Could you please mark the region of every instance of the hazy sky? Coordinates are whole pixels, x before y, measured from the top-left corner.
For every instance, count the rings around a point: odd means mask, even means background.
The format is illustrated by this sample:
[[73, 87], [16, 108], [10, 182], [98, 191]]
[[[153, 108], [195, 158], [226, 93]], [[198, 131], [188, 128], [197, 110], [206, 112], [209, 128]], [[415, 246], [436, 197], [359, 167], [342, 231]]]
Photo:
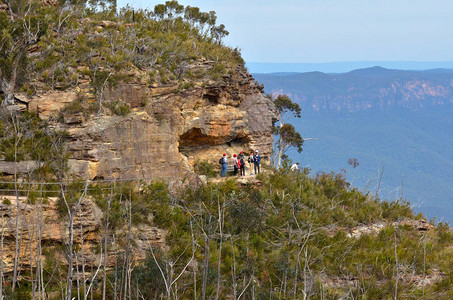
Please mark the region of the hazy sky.
[[[304, 63], [369, 60], [378, 60], [453, 61], [453, 0], [283, 0], [201, 0], [197, 1], [179, 0], [181, 4], [200, 7], [204, 11], [216, 10], [219, 23], [224, 23], [230, 34], [225, 43], [231, 46], [241, 48], [243, 56], [247, 62], [281, 62]], [[129, 0], [118, 0], [118, 5], [123, 6], [128, 3], [136, 8], [150, 8], [165, 1]]]

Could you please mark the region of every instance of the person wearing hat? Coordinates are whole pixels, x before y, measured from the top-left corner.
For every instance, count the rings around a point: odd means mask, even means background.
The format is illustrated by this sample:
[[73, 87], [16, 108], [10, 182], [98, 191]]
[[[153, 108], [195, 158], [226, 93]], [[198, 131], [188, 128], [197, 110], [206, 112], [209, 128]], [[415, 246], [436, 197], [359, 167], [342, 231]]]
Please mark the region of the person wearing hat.
[[239, 161], [238, 161], [236, 153], [235, 155], [234, 153], [233, 157], [234, 173], [235, 177], [238, 173], [239, 165]]
[[240, 176], [245, 176], [245, 157], [243, 151], [240, 151], [240, 155], [239, 153], [238, 158], [240, 172]]
[[227, 160], [226, 153], [223, 153], [223, 155], [219, 162], [221, 165], [221, 177], [225, 177], [227, 173]]
[[258, 150], [254, 151], [256, 152], [254, 158], [254, 164], [255, 174], [259, 174], [260, 172], [260, 162], [261, 158], [259, 154], [259, 151]]

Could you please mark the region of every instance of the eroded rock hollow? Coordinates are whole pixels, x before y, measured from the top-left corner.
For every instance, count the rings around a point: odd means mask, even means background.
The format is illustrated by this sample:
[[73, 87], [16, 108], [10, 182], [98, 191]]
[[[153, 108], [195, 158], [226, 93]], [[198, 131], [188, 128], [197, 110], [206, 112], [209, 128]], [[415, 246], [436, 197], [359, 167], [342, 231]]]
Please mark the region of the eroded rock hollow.
[[[259, 150], [264, 159], [272, 153], [272, 125], [276, 118], [272, 101], [264, 96], [262, 88], [242, 66], [229, 75], [225, 75], [219, 80], [203, 80], [190, 82], [190, 88], [181, 89], [181, 83], [153, 84], [146, 82], [140, 74], [131, 74], [131, 79], [105, 91], [103, 102], [108, 103], [119, 101], [128, 105], [131, 111], [125, 115], [99, 114], [87, 117], [81, 112], [63, 113], [63, 123], [57, 124], [69, 133], [67, 148], [72, 155], [69, 163], [71, 172], [85, 179], [181, 178], [192, 172], [194, 163], [197, 159], [217, 162], [223, 153], [230, 155], [243, 151]], [[81, 83], [74, 91], [59, 92], [55, 91], [40, 94], [31, 99], [28, 109], [37, 111], [42, 118], [48, 118], [59, 113], [64, 106], [73, 101], [83, 93], [90, 95], [90, 85]], [[202, 62], [192, 68], [210, 68], [213, 62]]]

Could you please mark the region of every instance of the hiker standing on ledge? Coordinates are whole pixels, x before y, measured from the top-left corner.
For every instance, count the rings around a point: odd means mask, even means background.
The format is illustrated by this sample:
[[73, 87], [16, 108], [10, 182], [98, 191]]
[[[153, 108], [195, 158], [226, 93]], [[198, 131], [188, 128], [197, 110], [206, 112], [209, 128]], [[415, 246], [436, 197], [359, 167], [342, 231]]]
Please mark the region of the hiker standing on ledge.
[[261, 158], [259, 154], [259, 152], [260, 151], [256, 150], [256, 153], [254, 157], [254, 165], [255, 173], [256, 175], [260, 173], [260, 162]]
[[245, 157], [243, 151], [240, 151], [240, 154], [238, 156], [238, 160], [240, 164], [240, 176], [245, 176]]
[[252, 167], [254, 163], [254, 159], [253, 150], [251, 150], [250, 155], [248, 158], [248, 161], [250, 170], [249, 174], [250, 173], [249, 175], [253, 175], [253, 169]]
[[239, 167], [239, 162], [237, 158], [237, 155], [235, 154], [234, 153], [233, 158], [234, 171], [234, 175], [235, 177], [238, 173], [239, 168], [240, 166]]
[[227, 160], [226, 153], [223, 153], [223, 157], [219, 160], [219, 162], [221, 165], [221, 177], [226, 177], [227, 171]]

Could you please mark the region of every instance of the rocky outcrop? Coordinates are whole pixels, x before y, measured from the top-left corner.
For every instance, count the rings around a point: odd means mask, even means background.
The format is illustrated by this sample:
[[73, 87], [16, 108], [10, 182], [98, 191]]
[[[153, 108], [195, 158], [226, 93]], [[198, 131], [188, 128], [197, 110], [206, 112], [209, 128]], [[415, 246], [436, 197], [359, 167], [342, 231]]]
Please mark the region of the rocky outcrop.
[[370, 224], [366, 224], [351, 228], [347, 234], [348, 237], [353, 238], [358, 238], [362, 236], [362, 235], [377, 234], [382, 230], [390, 225], [395, 227], [399, 227], [399, 226], [412, 228], [415, 231], [423, 232], [424, 231], [428, 231], [434, 229], [434, 226], [428, 222], [424, 219], [416, 220], [408, 219], [397, 221], [390, 223], [381, 222]]
[[[17, 211], [19, 211], [18, 229], [19, 245], [20, 269], [29, 270], [31, 264], [35, 268], [39, 257], [50, 262], [55, 260], [64, 265], [68, 263], [64, 253], [69, 240], [68, 229], [68, 221], [59, 205], [59, 199], [55, 197], [49, 197], [44, 200], [41, 207], [40, 200], [33, 204], [23, 196], [19, 198], [19, 210], [17, 210], [17, 202], [15, 197], [9, 196], [2, 196], [0, 207], [0, 220], [2, 224], [2, 249], [3, 273], [13, 272], [16, 244], [16, 221]], [[75, 214], [74, 223], [74, 247], [78, 249], [80, 254], [82, 245], [80, 236], [83, 235], [83, 250], [86, 267], [99, 265], [101, 258], [100, 252], [103, 235], [104, 225], [102, 221], [105, 214], [89, 199], [85, 199], [81, 204], [80, 210]], [[143, 260], [150, 245], [162, 246], [165, 242], [166, 231], [145, 224], [132, 226], [130, 235], [134, 249], [134, 258], [138, 261]], [[125, 249], [118, 248], [110, 240], [107, 264], [112, 267], [115, 263], [116, 255]], [[120, 237], [126, 233], [117, 232], [116, 235]], [[41, 244], [41, 250], [37, 249]]]
[[22, 161], [18, 162], [6, 161], [0, 161], [0, 169], [3, 175], [12, 175], [16, 174], [23, 175], [29, 173], [37, 167], [38, 167], [38, 163], [35, 161]]
[[[103, 103], [126, 103], [130, 112], [122, 116], [106, 113], [87, 115], [86, 112], [76, 111], [60, 113], [64, 106], [82, 97], [88, 101], [94, 101], [88, 83], [81, 80], [77, 89], [63, 92], [55, 91], [39, 94], [31, 99], [29, 108], [38, 112], [41, 117], [52, 120], [59, 114], [61, 123], [54, 123], [55, 127], [66, 130], [69, 135], [67, 147], [71, 154], [70, 165], [72, 172], [84, 178], [96, 179], [164, 178], [181, 179], [190, 174], [197, 159], [217, 162], [223, 152], [231, 155], [240, 151], [259, 150], [263, 157], [268, 157], [272, 150], [272, 125], [276, 118], [272, 102], [263, 95], [262, 89], [243, 67], [239, 67], [233, 72], [215, 81], [207, 79], [161, 84], [146, 82], [146, 74], [131, 72], [129, 80], [105, 91]], [[213, 66], [213, 62], [204, 61], [189, 68], [209, 70]]]

